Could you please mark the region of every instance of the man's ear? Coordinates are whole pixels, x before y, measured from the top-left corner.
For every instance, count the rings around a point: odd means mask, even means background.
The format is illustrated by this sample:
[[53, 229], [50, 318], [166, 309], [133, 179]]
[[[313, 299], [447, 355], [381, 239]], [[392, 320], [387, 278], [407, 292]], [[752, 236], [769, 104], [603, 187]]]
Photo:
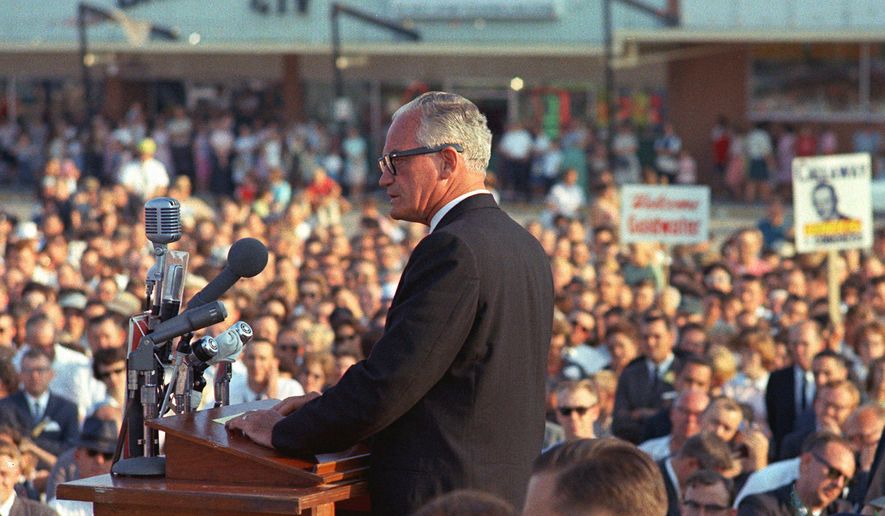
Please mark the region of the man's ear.
[[439, 176], [443, 179], [450, 179], [457, 168], [458, 157], [458, 153], [453, 147], [447, 147], [438, 153], [441, 156], [443, 165]]

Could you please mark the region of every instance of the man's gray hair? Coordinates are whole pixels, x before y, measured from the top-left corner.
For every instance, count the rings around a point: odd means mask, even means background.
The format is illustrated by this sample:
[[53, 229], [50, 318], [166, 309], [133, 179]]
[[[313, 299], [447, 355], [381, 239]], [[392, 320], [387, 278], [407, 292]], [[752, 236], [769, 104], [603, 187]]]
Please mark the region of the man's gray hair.
[[427, 92], [400, 107], [393, 115], [394, 119], [406, 112], [417, 111], [419, 115], [419, 127], [415, 138], [421, 145], [432, 146], [457, 143], [462, 145], [464, 158], [468, 169], [473, 172], [484, 174], [490, 160], [492, 135], [488, 127], [486, 118], [471, 101], [459, 95], [445, 92]]

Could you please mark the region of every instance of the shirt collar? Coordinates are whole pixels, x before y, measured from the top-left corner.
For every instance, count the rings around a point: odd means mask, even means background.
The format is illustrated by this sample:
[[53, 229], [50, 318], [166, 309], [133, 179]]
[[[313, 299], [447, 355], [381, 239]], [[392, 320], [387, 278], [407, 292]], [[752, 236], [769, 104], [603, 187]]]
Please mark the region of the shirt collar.
[[463, 200], [471, 196], [486, 193], [491, 193], [487, 190], [481, 189], [470, 191], [462, 195], [457, 197], [446, 204], [438, 211], [433, 216], [430, 222], [430, 227], [429, 231], [432, 233], [438, 224], [447, 213], [455, 206]]
[[35, 402], [38, 402], [41, 408], [45, 411], [46, 409], [50, 392], [48, 390], [38, 397], [35, 398], [25, 391], [24, 394], [29, 405], [29, 409], [33, 406]]
[[0, 516], [9, 516], [13, 505], [15, 500], [16, 494], [13, 489], [10, 495], [0, 506]]
[[655, 364], [651, 359], [646, 359], [646, 363], [650, 371], [654, 372], [657, 367], [658, 374], [663, 375], [671, 366], [676, 356], [671, 352], [665, 360], [659, 364]]

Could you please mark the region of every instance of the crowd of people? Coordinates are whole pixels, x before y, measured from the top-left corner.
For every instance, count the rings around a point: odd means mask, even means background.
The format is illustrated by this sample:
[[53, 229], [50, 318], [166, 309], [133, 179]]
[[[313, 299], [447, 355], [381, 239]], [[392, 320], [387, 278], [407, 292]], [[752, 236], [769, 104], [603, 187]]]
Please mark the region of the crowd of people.
[[[526, 514], [567, 513], [594, 507], [630, 513], [630, 506], [649, 514], [788, 511], [858, 510], [885, 489], [885, 479], [875, 478], [875, 453], [885, 421], [885, 234], [878, 233], [872, 250], [841, 252], [837, 265], [841, 304], [832, 317], [824, 256], [793, 253], [791, 227], [782, 201], [773, 196], [761, 221], [727, 236], [722, 245], [677, 246], [669, 256], [657, 244], [622, 244], [618, 237], [618, 184], [644, 180], [637, 139], [625, 124], [616, 136], [614, 168], [584, 152], [588, 132], [574, 126], [540, 152], [533, 136], [503, 137], [499, 175], [510, 199], [544, 191], [550, 216], [525, 222], [550, 259], [556, 305], [549, 353], [546, 433], [528, 490]], [[43, 501], [62, 514], [89, 509], [54, 497], [57, 483], [108, 471], [126, 394], [127, 318], [141, 311], [147, 274], [155, 260], [142, 230], [144, 200], [165, 195], [181, 201], [183, 237], [172, 246], [190, 254], [184, 299], [199, 291], [219, 270], [232, 243], [243, 237], [260, 238], [270, 249], [269, 265], [260, 275], [243, 279], [222, 297], [230, 317], [205, 331], [216, 335], [237, 319], [249, 322], [255, 336], [234, 368], [232, 403], [324, 391], [367, 355], [383, 330], [387, 307], [411, 250], [426, 235], [426, 227], [390, 221], [364, 188], [369, 180], [366, 141], [352, 130], [340, 146], [322, 125], [239, 124], [231, 114], [196, 123], [181, 109], [149, 125], [136, 105], [114, 129], [97, 118], [92, 153], [63, 122], [42, 138], [11, 122], [0, 126], [4, 172], [36, 186], [39, 209], [28, 219], [0, 212], [0, 458], [0, 500]], [[650, 154], [648, 181], [696, 182], [673, 126], [665, 125]], [[496, 505], [478, 493], [455, 493], [425, 510], [429, 515], [460, 506]], [[745, 168], [759, 195], [769, 195], [753, 157]], [[81, 168], [97, 157], [100, 175], [81, 174]], [[738, 139], [730, 136], [725, 155], [734, 158]], [[347, 210], [355, 211], [353, 228], [342, 222]], [[593, 198], [583, 196], [592, 180]]]

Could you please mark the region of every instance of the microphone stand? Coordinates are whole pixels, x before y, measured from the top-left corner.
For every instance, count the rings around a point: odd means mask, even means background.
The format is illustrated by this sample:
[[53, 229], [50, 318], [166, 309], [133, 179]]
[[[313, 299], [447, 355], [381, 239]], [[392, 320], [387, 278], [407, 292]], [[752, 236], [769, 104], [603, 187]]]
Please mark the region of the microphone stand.
[[216, 378], [214, 383], [215, 395], [215, 401], [214, 408], [230, 405], [230, 394], [229, 387], [232, 376], [232, 370], [231, 363], [227, 361], [222, 361], [218, 366], [216, 373]]

